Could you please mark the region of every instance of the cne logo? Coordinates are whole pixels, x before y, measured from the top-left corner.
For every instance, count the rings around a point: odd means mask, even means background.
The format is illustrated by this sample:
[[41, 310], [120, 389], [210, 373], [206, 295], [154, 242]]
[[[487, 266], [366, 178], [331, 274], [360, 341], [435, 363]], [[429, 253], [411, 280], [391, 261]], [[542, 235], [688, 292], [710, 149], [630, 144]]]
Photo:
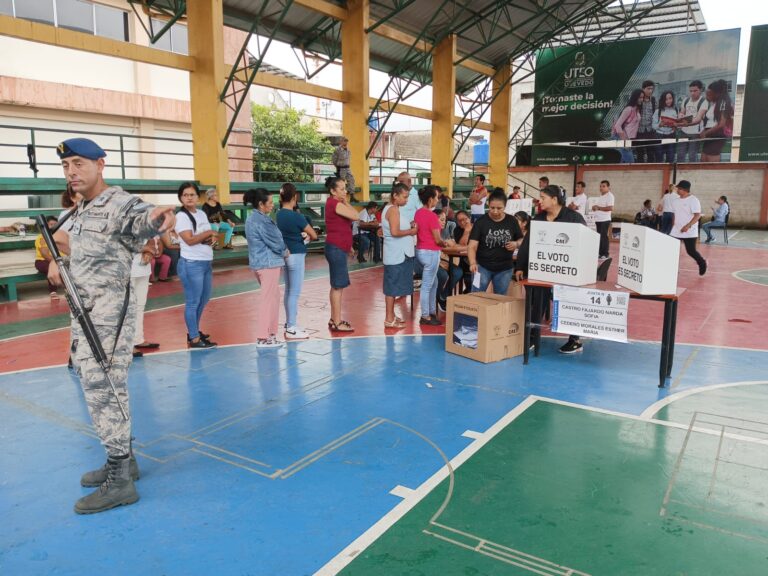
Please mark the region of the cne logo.
[[579, 51], [575, 53], [573, 66], [566, 71], [564, 75], [564, 86], [567, 88], [573, 88], [592, 87], [594, 84], [594, 78], [595, 72], [594, 67], [587, 65], [587, 58], [584, 52]]
[[569, 237], [567, 234], [563, 233], [559, 233], [556, 237], [555, 242], [557, 244], [568, 244], [569, 242]]

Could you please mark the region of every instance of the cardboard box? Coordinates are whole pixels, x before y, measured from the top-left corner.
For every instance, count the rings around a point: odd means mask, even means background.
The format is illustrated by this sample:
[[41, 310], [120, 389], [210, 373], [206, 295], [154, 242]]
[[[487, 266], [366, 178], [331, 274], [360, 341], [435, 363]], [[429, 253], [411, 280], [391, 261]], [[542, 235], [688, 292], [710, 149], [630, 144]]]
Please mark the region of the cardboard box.
[[560, 284], [580, 286], [596, 282], [599, 250], [599, 234], [581, 224], [539, 221], [531, 221], [528, 279], [538, 280]]
[[621, 236], [618, 266], [618, 284], [643, 295], [676, 294], [680, 252], [680, 240], [644, 226], [624, 223], [621, 229]]
[[449, 297], [447, 303], [446, 326], [446, 351], [485, 363], [494, 362], [523, 354], [523, 334], [525, 314], [524, 299], [485, 293], [473, 293]]

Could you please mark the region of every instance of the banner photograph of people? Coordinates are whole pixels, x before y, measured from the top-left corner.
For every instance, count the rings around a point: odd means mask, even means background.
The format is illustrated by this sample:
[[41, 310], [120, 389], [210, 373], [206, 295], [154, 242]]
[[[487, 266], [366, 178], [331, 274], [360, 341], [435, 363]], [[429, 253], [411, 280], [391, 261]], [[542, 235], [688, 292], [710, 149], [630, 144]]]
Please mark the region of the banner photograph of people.
[[731, 153], [740, 31], [736, 30], [697, 33], [541, 50], [537, 56], [533, 140], [533, 164], [595, 163], [731, 162]]

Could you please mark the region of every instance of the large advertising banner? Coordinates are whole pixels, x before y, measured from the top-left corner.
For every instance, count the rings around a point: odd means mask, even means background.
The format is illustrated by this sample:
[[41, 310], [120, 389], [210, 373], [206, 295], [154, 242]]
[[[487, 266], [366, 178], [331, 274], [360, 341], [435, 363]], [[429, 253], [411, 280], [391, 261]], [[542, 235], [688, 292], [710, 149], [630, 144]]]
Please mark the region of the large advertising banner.
[[768, 161], [768, 24], [752, 28], [747, 70], [742, 121], [741, 140], [739, 154], [739, 161]]
[[532, 164], [640, 162], [709, 162], [730, 161], [740, 30], [696, 33], [541, 50], [537, 55]]

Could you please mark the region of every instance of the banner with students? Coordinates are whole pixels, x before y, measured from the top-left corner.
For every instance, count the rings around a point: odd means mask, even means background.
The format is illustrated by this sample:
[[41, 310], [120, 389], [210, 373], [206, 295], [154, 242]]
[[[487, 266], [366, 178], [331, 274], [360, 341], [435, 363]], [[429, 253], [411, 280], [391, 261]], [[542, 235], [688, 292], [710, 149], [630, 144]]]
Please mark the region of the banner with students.
[[752, 27], [745, 89], [739, 157], [739, 161], [768, 161], [768, 25]]
[[730, 161], [740, 30], [734, 30], [685, 34], [570, 47], [546, 48], [537, 54], [532, 164], [546, 164], [609, 162], [709, 162]]

